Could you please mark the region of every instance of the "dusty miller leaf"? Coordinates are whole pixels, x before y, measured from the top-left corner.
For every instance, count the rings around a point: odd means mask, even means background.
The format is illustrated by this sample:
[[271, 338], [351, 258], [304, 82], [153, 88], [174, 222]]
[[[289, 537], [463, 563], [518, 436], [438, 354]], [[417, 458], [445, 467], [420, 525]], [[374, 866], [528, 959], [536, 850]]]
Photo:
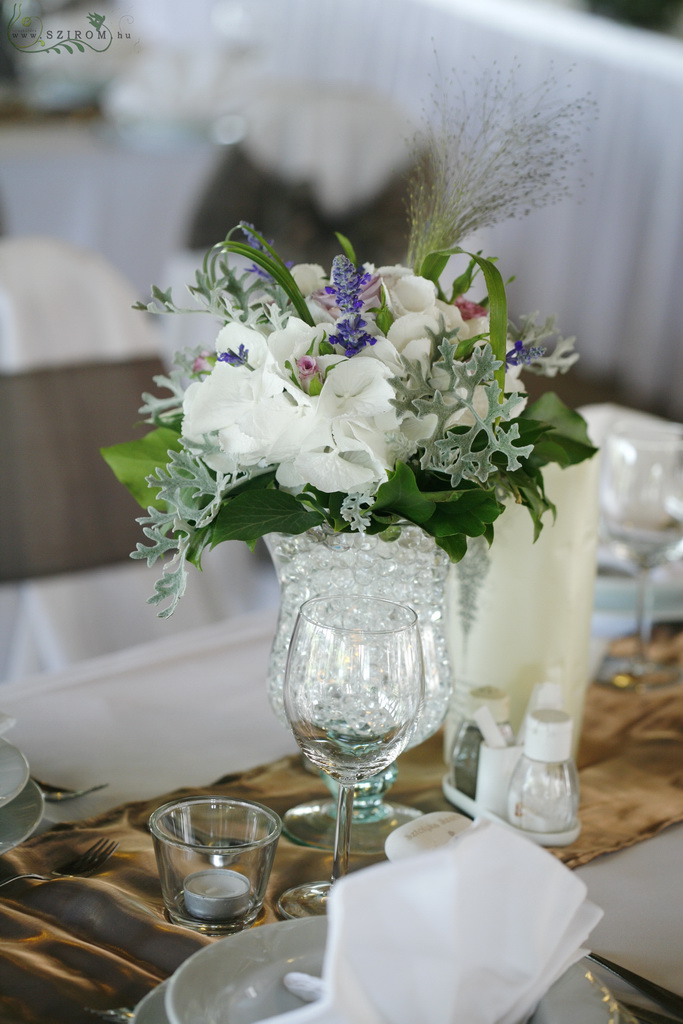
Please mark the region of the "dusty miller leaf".
[[[559, 336], [554, 317], [549, 317], [540, 325], [536, 320], [538, 312], [522, 318], [519, 328], [510, 323], [510, 335], [522, 341], [525, 348], [538, 347], [545, 349], [544, 353], [533, 358], [531, 362], [524, 367], [525, 370], [539, 376], [554, 377], [559, 373], [566, 373], [580, 357], [574, 348], [576, 338]], [[550, 342], [550, 349], [545, 343]]]
[[159, 387], [170, 391], [171, 395], [163, 398], [145, 391], [142, 395], [143, 404], [138, 411], [147, 417], [146, 421], [162, 426], [181, 415], [186, 386], [182, 369], [171, 370], [169, 375], [158, 375], [153, 377], [153, 382]]
[[203, 548], [210, 540], [207, 527], [217, 516], [227, 492], [249, 477], [249, 473], [225, 474], [213, 474], [201, 459], [185, 450], [169, 452], [170, 460], [165, 467], [158, 467], [153, 475], [148, 478], [148, 483], [158, 489], [157, 498], [166, 508], [149, 507], [147, 516], [138, 519], [150, 544], [138, 543], [131, 557], [146, 560], [149, 567], [173, 551], [173, 557], [164, 565], [161, 578], [156, 581], [154, 593], [148, 602], [156, 605], [167, 599], [171, 603], [157, 614], [161, 617], [168, 617], [173, 612], [185, 589], [187, 574], [186, 561], [190, 559], [197, 564]]
[[455, 571], [458, 579], [458, 600], [459, 618], [464, 642], [465, 654], [470, 631], [477, 618], [478, 610], [478, 601], [485, 578], [490, 568], [490, 559], [488, 545], [483, 538], [475, 538], [469, 542], [466, 554], [456, 565]]
[[[500, 389], [493, 376], [500, 363], [494, 356], [490, 344], [476, 347], [466, 362], [455, 360], [453, 346], [445, 342], [440, 346], [441, 358], [435, 365], [435, 370], [446, 375], [445, 386], [439, 389], [427, 380], [419, 362], [404, 361], [408, 374], [408, 381], [392, 379], [391, 383], [399, 397], [393, 402], [399, 411], [411, 412], [421, 418], [435, 417], [435, 425], [430, 438], [418, 443], [423, 450], [420, 461], [421, 469], [447, 474], [456, 489], [464, 479], [484, 484], [499, 468], [492, 459], [497, 453], [505, 456], [508, 470], [519, 468], [520, 458], [529, 455], [533, 449], [532, 445], [516, 447], [513, 443], [519, 436], [519, 428], [514, 422], [504, 430], [500, 425], [512, 419], [519, 400], [515, 395], [500, 403]], [[471, 425], [447, 429], [447, 422], [460, 411], [470, 413]], [[478, 407], [481, 395], [486, 399], [486, 410], [482, 416]]]

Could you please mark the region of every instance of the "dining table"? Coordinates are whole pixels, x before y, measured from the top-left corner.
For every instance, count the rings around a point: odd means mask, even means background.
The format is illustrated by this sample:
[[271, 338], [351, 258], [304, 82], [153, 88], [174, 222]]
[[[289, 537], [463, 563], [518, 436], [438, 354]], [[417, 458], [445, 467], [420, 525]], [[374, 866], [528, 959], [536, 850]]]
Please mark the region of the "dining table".
[[[268, 705], [265, 682], [277, 611], [269, 608], [71, 665], [63, 671], [33, 675], [0, 687], [0, 711], [14, 721], [2, 738], [22, 751], [36, 780], [78, 789], [107, 784], [89, 795], [60, 803], [47, 803], [29, 838], [0, 855], [0, 880], [19, 871], [43, 872], [102, 836], [118, 841], [116, 852], [92, 877], [16, 881], [0, 889], [0, 1019], [6, 1024], [85, 1024], [94, 1020], [91, 1010], [134, 1005], [196, 951], [217, 940], [171, 922], [165, 917], [148, 818], [153, 810], [177, 794], [214, 793], [257, 800], [281, 814], [291, 806], [327, 792], [320, 778], [305, 768], [293, 738]], [[680, 882], [683, 857], [683, 686], [645, 693], [631, 693], [589, 683], [578, 760], [581, 788], [581, 835], [572, 845], [551, 850], [586, 883], [588, 897], [605, 912], [591, 936], [592, 949], [683, 997], [683, 919]], [[443, 741], [439, 733], [400, 756], [398, 777], [392, 795], [424, 812], [454, 810], [443, 795]], [[331, 852], [296, 845], [281, 837], [264, 908], [254, 927], [277, 921], [276, 899], [289, 883], [330, 875]], [[384, 854], [352, 855], [352, 871], [384, 859]], [[646, 999], [612, 978], [611, 990], [651, 1006]]]

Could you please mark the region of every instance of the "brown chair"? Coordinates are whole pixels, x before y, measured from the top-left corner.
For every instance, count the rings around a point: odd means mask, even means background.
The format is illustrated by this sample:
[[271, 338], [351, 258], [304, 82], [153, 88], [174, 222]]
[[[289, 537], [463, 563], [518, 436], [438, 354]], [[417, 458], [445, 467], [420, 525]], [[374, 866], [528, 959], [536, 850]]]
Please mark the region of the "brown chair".
[[139, 423], [140, 396], [160, 369], [157, 359], [59, 367], [0, 377], [0, 481], [0, 681], [16, 679], [38, 671], [59, 670], [75, 662], [225, 619], [278, 601], [273, 567], [254, 556], [242, 542], [231, 542], [206, 555], [203, 573], [192, 568], [187, 592], [172, 618], [160, 619], [147, 601], [160, 570], [128, 555], [144, 537], [136, 519], [144, 513], [102, 460], [98, 448], [137, 436], [149, 427]]
[[[161, 620], [145, 601], [153, 591], [155, 571], [128, 555], [144, 537], [136, 520], [143, 512], [100, 457], [99, 448], [142, 435], [150, 427], [140, 422], [141, 393], [153, 389], [153, 376], [164, 371], [158, 355], [138, 351], [147, 326], [144, 314], [130, 312], [131, 295], [126, 286], [108, 291], [100, 257], [93, 257], [102, 291], [72, 309], [68, 302], [63, 315], [77, 326], [83, 349], [91, 342], [89, 359], [73, 345], [62, 351], [56, 341], [66, 324], [58, 321], [54, 304], [55, 284], [64, 278], [64, 268], [55, 267], [53, 256], [70, 248], [47, 244], [54, 275], [27, 288], [20, 273], [0, 274], [0, 331], [11, 332], [12, 371], [0, 374], [0, 631], [0, 681], [21, 677], [34, 671], [57, 670], [73, 662], [173, 634], [179, 630], [214, 622], [264, 604], [273, 570], [254, 560], [246, 546], [235, 542], [207, 561], [207, 572], [194, 574], [190, 591], [172, 619]], [[127, 314], [139, 318], [143, 330], [128, 334], [125, 326]], [[106, 346], [101, 345], [103, 331], [109, 332]]]

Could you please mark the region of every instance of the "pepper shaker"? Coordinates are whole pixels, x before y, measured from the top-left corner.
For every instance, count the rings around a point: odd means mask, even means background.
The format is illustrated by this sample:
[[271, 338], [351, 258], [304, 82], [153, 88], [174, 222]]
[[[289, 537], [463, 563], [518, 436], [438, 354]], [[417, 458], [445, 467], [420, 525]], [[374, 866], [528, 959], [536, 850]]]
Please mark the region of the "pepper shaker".
[[567, 713], [559, 709], [541, 708], [530, 713], [527, 718], [523, 752], [511, 777], [507, 801], [508, 820], [515, 826], [528, 831], [540, 833], [564, 832], [576, 827], [579, 796], [579, 782], [575, 764], [571, 754], [572, 736], [572, 719]]

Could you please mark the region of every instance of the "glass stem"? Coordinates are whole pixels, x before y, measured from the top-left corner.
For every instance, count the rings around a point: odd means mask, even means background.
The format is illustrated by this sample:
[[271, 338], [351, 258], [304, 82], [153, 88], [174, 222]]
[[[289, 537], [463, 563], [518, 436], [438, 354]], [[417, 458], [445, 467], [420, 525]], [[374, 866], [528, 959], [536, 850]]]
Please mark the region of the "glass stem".
[[650, 568], [640, 565], [637, 580], [637, 600], [636, 604], [637, 626], [637, 643], [636, 662], [642, 665], [648, 661], [647, 652], [651, 637], [651, 620], [649, 592]]
[[347, 873], [349, 857], [354, 791], [354, 785], [339, 784], [335, 832], [332, 877], [332, 883]]

